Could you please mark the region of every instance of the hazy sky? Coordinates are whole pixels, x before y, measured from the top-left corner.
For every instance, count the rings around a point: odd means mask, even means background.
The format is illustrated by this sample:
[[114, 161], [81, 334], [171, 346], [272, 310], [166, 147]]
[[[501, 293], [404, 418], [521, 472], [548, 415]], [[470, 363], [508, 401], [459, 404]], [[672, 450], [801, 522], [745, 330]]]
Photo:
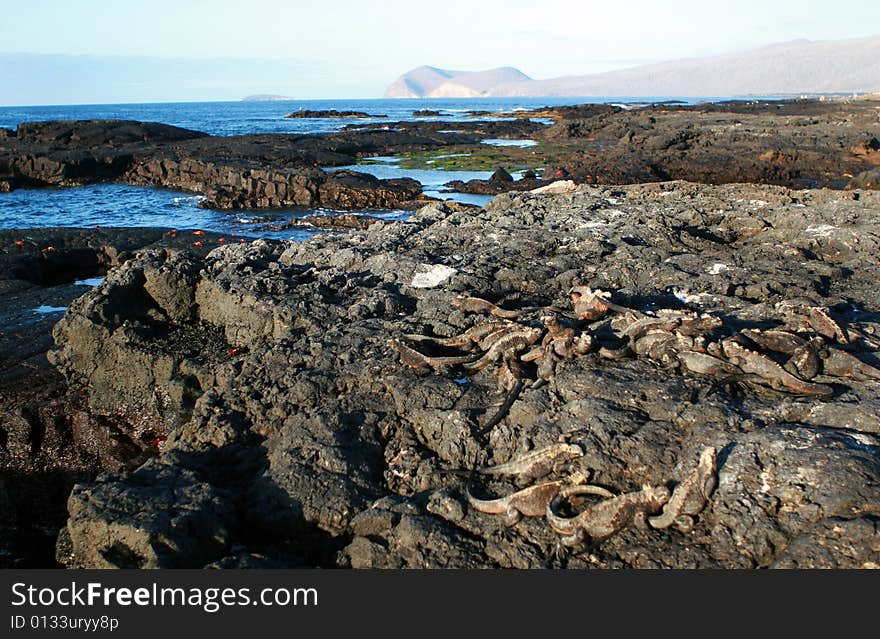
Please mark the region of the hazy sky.
[[[304, 98], [380, 97], [385, 87], [408, 69], [424, 64], [453, 69], [474, 70], [511, 65], [536, 78], [592, 73], [665, 60], [731, 52], [799, 38], [822, 40], [853, 38], [880, 34], [880, 3], [875, 0], [803, 0], [714, 2], [710, 0], [663, 0], [591, 1], [446, 0], [424, 3], [417, 0], [302, 2], [287, 0], [31, 0], [27, 2], [0, 0], [0, 105], [61, 103], [233, 99], [252, 93], [275, 93]], [[3, 54], [61, 54], [39, 57]]]

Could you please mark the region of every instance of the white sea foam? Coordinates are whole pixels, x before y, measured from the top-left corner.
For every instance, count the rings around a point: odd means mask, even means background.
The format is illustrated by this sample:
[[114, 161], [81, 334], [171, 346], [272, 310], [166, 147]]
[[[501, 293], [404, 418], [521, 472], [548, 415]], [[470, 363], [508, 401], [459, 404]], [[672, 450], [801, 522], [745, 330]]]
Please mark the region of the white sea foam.
[[173, 205], [181, 207], [185, 207], [196, 206], [200, 203], [206, 199], [206, 197], [202, 195], [194, 195], [190, 196], [181, 196], [173, 197], [172, 200]]
[[392, 156], [373, 156], [364, 158], [364, 160], [371, 161], [381, 162], [386, 163], [398, 163], [402, 160], [400, 157]]
[[61, 307], [42, 305], [41, 306], [31, 309], [33, 313], [34, 312], [40, 314], [47, 314], [65, 312], [67, 309], [67, 307]]

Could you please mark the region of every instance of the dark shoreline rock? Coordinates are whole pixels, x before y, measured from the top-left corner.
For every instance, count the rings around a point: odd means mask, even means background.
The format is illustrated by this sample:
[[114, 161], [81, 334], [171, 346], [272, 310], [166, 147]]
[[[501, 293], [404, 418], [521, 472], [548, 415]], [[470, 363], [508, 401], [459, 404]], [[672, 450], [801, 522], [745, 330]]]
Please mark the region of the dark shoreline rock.
[[510, 173], [500, 167], [486, 180], [477, 179], [466, 181], [456, 180], [445, 183], [444, 186], [457, 192], [474, 194], [497, 195], [501, 193], [523, 191], [530, 191], [550, 184], [552, 180], [539, 179], [533, 171], [525, 171], [519, 180], [514, 180]]
[[737, 101], [688, 105], [659, 104], [635, 109], [601, 109], [585, 115], [573, 109], [537, 136], [561, 147], [550, 167], [564, 169], [577, 183], [620, 184], [672, 180], [717, 184], [742, 182], [772, 184], [794, 188], [844, 188], [851, 177], [876, 167], [880, 154], [870, 144], [879, 134], [873, 112], [878, 103], [875, 98], [831, 100]]
[[372, 224], [381, 223], [382, 219], [368, 215], [357, 215], [349, 214], [335, 215], [315, 214], [289, 220], [288, 225], [293, 226], [308, 226], [325, 229], [338, 230], [365, 229]]
[[166, 143], [208, 137], [205, 133], [159, 123], [122, 120], [62, 120], [58, 121], [39, 121], [22, 123], [17, 128], [15, 138], [23, 143], [45, 144], [86, 148], [101, 146], [117, 147], [123, 145], [142, 143]]
[[[408, 208], [421, 199], [421, 186], [412, 179], [380, 180], [364, 172], [324, 172], [317, 166], [339, 166], [355, 164], [360, 156], [396, 153], [403, 150], [423, 150], [458, 144], [477, 144], [490, 130], [482, 124], [464, 125], [462, 133], [440, 133], [441, 127], [351, 130], [329, 135], [301, 136], [283, 134], [218, 137], [159, 124], [122, 121], [65, 121], [23, 123], [15, 136], [0, 140], [0, 189], [8, 191], [21, 186], [71, 186], [106, 181], [177, 188], [206, 195], [202, 206], [221, 209], [299, 207], [308, 208], [323, 207], [343, 210]], [[490, 132], [500, 135], [499, 123], [494, 123]]]
[[[875, 192], [794, 191], [770, 186], [702, 186], [678, 182], [624, 187], [586, 188], [558, 196], [502, 195], [482, 211], [455, 212], [437, 203], [418, 210], [409, 221], [369, 225], [367, 229], [295, 243], [258, 243], [218, 248], [205, 257], [144, 253], [110, 273], [104, 285], [76, 301], [56, 328], [53, 360], [71, 382], [99, 375], [86, 394], [95, 413], [107, 412], [115, 398], [147, 415], [178, 414], [156, 458], [130, 474], [110, 473], [74, 489], [67, 526], [71, 566], [179, 567], [231, 563], [238, 548], [281, 564], [307, 556], [309, 565], [365, 567], [762, 567], [776, 565], [864, 567], [880, 561], [875, 513], [880, 505], [880, 390], [875, 381], [835, 381], [835, 396], [822, 399], [712, 387], [703, 377], [662, 369], [641, 359], [604, 360], [593, 354], [565, 361], [547, 387], [524, 390], [500, 424], [481, 437], [474, 426], [487, 420], [498, 384], [490, 368], [457, 381], [457, 375], [419, 372], [402, 364], [391, 339], [406, 333], [456, 335], [480, 317], [458, 311], [450, 301], [457, 294], [478, 294], [506, 307], [564, 305], [571, 285], [591, 285], [613, 290], [615, 302], [634, 308], [687, 306], [721, 314], [732, 328], [774, 325], [780, 302], [809, 298], [873, 330], [880, 328], [880, 217], [880, 200]], [[586, 453], [571, 466], [614, 492], [679, 481], [706, 445], [719, 450], [718, 486], [692, 533], [631, 527], [559, 562], [553, 550], [558, 539], [541, 517], [525, 519], [503, 537], [501, 520], [468, 507], [461, 478], [444, 471], [501, 463], [564, 436]], [[189, 534], [194, 522], [168, 519], [169, 491], [175, 484], [203, 534]], [[152, 385], [111, 362], [153, 360], [159, 353], [169, 364], [151, 370]], [[186, 333], [187, 348], [176, 352], [165, 339], [172, 332]], [[441, 270], [445, 275], [424, 286], [416, 275]], [[505, 484], [492, 486], [501, 495], [516, 488]]]
[[420, 182], [407, 178], [381, 180], [371, 175], [352, 171], [325, 172], [319, 169], [291, 170], [275, 170], [235, 165], [206, 164], [200, 161], [163, 158], [136, 163], [124, 176], [124, 181], [131, 184], [163, 186], [203, 194], [206, 199], [200, 204], [205, 207], [226, 210], [299, 207], [306, 208], [327, 208], [345, 210], [402, 208], [423, 197]]
[[300, 110], [286, 114], [284, 117], [289, 119], [294, 118], [314, 119], [319, 118], [387, 118], [386, 114], [370, 114], [366, 112], [358, 111], [341, 111], [330, 109], [332, 110]]
[[134, 469], [156, 454], [159, 434], [142, 430], [139, 438], [124, 421], [90, 411], [83, 388], [69, 386], [48, 361], [46, 354], [52, 346], [51, 330], [72, 302], [96, 285], [107, 271], [120, 265], [144, 248], [204, 253], [221, 244], [219, 236], [152, 228], [50, 229], [0, 230], [0, 423], [0, 500], [4, 515], [0, 524], [0, 564], [4, 567], [57, 567], [54, 559], [57, 531], [65, 525], [68, 496], [75, 483], [90, 481], [101, 471]]

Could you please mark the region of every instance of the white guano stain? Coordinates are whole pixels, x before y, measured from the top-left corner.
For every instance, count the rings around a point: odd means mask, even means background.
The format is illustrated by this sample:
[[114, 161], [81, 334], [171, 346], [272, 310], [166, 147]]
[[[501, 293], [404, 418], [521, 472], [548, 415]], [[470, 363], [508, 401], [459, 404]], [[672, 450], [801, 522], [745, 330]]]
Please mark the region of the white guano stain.
[[418, 267], [419, 272], [415, 273], [410, 285], [414, 288], [434, 288], [444, 283], [457, 273], [457, 269], [443, 265], [431, 265], [423, 264]]

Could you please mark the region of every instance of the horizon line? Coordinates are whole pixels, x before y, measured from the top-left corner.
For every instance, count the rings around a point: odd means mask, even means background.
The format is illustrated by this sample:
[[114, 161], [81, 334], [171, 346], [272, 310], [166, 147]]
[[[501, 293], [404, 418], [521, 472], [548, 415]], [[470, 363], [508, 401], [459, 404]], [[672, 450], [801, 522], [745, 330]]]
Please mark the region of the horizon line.
[[723, 100], [774, 99], [812, 99], [824, 97], [858, 97], [879, 95], [876, 91], [847, 91], [845, 92], [813, 92], [742, 94], [719, 96], [649, 95], [619, 95], [597, 96], [571, 95], [519, 96], [423, 97], [397, 97], [393, 98], [375, 97], [319, 97], [257, 100], [237, 99], [186, 99], [143, 102], [139, 101], [101, 102], [80, 102], [45, 104], [28, 104], [14, 105], [0, 104], [0, 109], [105, 106], [139, 106], [177, 104], [217, 104], [305, 102], [385, 101], [471, 101], [494, 100], [512, 101], [549, 99], [554, 100], [565, 99], [582, 100], [589, 104], [596, 100], [641, 101], [659, 102], [664, 101], [698, 101], [710, 102]]

